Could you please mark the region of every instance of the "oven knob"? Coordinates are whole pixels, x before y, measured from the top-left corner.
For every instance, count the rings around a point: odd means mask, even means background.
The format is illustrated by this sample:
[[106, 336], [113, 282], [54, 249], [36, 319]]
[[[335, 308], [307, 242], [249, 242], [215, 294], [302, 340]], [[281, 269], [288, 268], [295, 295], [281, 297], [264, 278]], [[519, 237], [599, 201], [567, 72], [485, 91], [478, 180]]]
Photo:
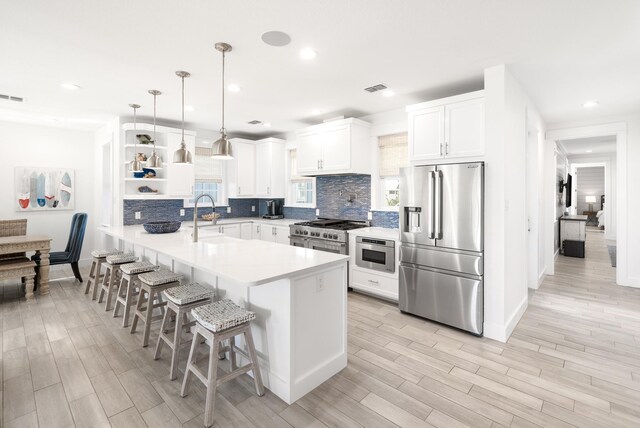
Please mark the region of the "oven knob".
[[338, 235], [335, 234], [331, 237], [334, 239], [338, 239]]
[[323, 233], [323, 238], [327, 238], [327, 234], [325, 233]]
[[303, 233], [304, 235], [308, 235], [308, 231], [304, 231]]

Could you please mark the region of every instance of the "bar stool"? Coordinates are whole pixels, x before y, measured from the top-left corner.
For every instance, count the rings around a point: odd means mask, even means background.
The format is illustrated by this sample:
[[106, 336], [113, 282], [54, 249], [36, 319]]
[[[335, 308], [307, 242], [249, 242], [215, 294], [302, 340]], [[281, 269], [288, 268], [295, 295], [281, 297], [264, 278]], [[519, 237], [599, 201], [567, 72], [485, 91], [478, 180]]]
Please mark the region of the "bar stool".
[[106, 256], [106, 268], [99, 294], [98, 303], [101, 303], [106, 293], [105, 311], [111, 310], [111, 302], [114, 288], [117, 286], [120, 275], [120, 267], [125, 264], [137, 261], [137, 257], [132, 253], [123, 253]]
[[164, 316], [166, 303], [163, 301], [161, 292], [170, 288], [179, 286], [182, 275], [164, 269], [145, 273], [139, 275], [139, 279], [141, 284], [137, 302], [136, 309], [131, 328], [131, 334], [135, 333], [139, 319], [145, 323], [143, 338], [143, 348], [148, 346], [150, 330], [152, 322], [162, 317], [153, 317], [153, 310], [160, 307]]
[[130, 308], [134, 303], [134, 298], [139, 293], [136, 291], [139, 274], [153, 271], [159, 268], [158, 266], [146, 261], [128, 263], [120, 266], [121, 278], [116, 297], [116, 301], [113, 314], [114, 318], [118, 316], [119, 308], [122, 307], [124, 312], [122, 327], [129, 327]]
[[92, 283], [93, 283], [94, 287], [92, 296], [92, 300], [96, 300], [98, 288], [100, 284], [102, 277], [101, 272], [101, 268], [102, 264], [106, 261], [106, 257], [110, 255], [118, 254], [122, 254], [122, 252], [116, 249], [102, 249], [98, 250], [95, 250], [91, 252], [93, 259], [91, 266], [88, 280], [85, 289], [84, 294], [88, 294]]
[[[180, 396], [185, 397], [188, 393], [192, 373], [206, 386], [206, 397], [204, 423], [206, 427], [212, 426], [214, 422], [215, 394], [217, 386], [247, 372], [252, 370], [257, 393], [260, 397], [265, 394], [251, 330], [251, 322], [255, 317], [255, 313], [241, 308], [228, 299], [225, 299], [192, 309], [192, 314], [197, 321], [185, 372]], [[218, 352], [221, 345], [227, 338], [230, 342], [229, 349], [232, 370], [221, 378], [217, 379]], [[200, 342], [198, 335], [205, 339], [209, 345], [209, 356], [208, 375], [203, 374], [196, 365], [197, 347]], [[248, 355], [242, 350], [235, 347], [235, 336], [243, 334], [247, 345]], [[236, 351], [248, 359], [250, 363], [237, 369], [235, 358]]]
[[[212, 302], [217, 294], [213, 288], [196, 283], [187, 284], [165, 290], [163, 293], [167, 301], [166, 311], [162, 323], [154, 357], [155, 361], [160, 358], [162, 346], [165, 342], [172, 350], [170, 375], [168, 379], [173, 380], [177, 378], [177, 368], [180, 350], [185, 346], [190, 346], [188, 341], [183, 343], [182, 335], [183, 331], [188, 332], [190, 328], [196, 324], [196, 321], [189, 321], [188, 314], [191, 310]], [[173, 338], [168, 334], [169, 325], [172, 313], [175, 315], [175, 322]]]

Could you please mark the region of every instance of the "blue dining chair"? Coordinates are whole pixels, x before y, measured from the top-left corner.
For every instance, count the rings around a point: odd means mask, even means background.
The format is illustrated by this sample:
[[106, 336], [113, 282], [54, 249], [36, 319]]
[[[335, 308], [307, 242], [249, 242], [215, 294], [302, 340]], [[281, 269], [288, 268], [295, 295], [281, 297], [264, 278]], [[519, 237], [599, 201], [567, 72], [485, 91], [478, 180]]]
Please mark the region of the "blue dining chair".
[[[49, 259], [49, 264], [51, 265], [70, 264], [75, 277], [77, 279], [81, 282], [83, 282], [78, 266], [78, 262], [80, 257], [82, 247], [85, 233], [88, 215], [85, 213], [75, 213], [72, 218], [70, 233], [65, 250], [61, 252], [50, 252]], [[40, 258], [38, 254], [31, 257], [39, 266], [40, 262]]]

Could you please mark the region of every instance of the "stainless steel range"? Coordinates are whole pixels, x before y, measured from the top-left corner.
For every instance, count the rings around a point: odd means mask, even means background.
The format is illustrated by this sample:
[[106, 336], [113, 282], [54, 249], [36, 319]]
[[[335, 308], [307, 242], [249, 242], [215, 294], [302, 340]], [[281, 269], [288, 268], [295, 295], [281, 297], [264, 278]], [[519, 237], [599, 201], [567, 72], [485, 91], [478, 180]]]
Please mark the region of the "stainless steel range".
[[296, 223], [290, 226], [290, 245], [313, 249], [340, 254], [348, 254], [348, 230], [370, 226], [368, 222], [334, 219], [319, 219], [314, 221]]

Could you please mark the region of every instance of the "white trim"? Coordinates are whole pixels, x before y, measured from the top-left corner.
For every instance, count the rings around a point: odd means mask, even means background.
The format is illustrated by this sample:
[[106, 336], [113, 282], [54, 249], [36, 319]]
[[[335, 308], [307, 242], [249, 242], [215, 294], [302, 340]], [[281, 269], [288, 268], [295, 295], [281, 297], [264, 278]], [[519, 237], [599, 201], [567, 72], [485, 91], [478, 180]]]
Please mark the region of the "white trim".
[[516, 309], [512, 314], [504, 325], [485, 323], [483, 335], [492, 339], [505, 343], [511, 335], [516, 326], [528, 307], [528, 293], [526, 294]]
[[[555, 145], [556, 141], [561, 140], [616, 135], [616, 165], [617, 171], [616, 184], [617, 202], [616, 200], [617, 254], [616, 284], [640, 288], [640, 277], [630, 277], [628, 271], [628, 244], [627, 240], [628, 220], [628, 209], [627, 204], [628, 198], [627, 167], [627, 124], [623, 122], [615, 122], [607, 124], [566, 128], [547, 131], [546, 137], [546, 146]], [[549, 197], [547, 204], [551, 203], [551, 195], [555, 195], [551, 186], [555, 186], [554, 180], [547, 180], [545, 187], [545, 192]], [[553, 248], [553, 240], [547, 241], [547, 248]], [[549, 232], [553, 237], [553, 229]], [[548, 274], [554, 274], [552, 269]]]

